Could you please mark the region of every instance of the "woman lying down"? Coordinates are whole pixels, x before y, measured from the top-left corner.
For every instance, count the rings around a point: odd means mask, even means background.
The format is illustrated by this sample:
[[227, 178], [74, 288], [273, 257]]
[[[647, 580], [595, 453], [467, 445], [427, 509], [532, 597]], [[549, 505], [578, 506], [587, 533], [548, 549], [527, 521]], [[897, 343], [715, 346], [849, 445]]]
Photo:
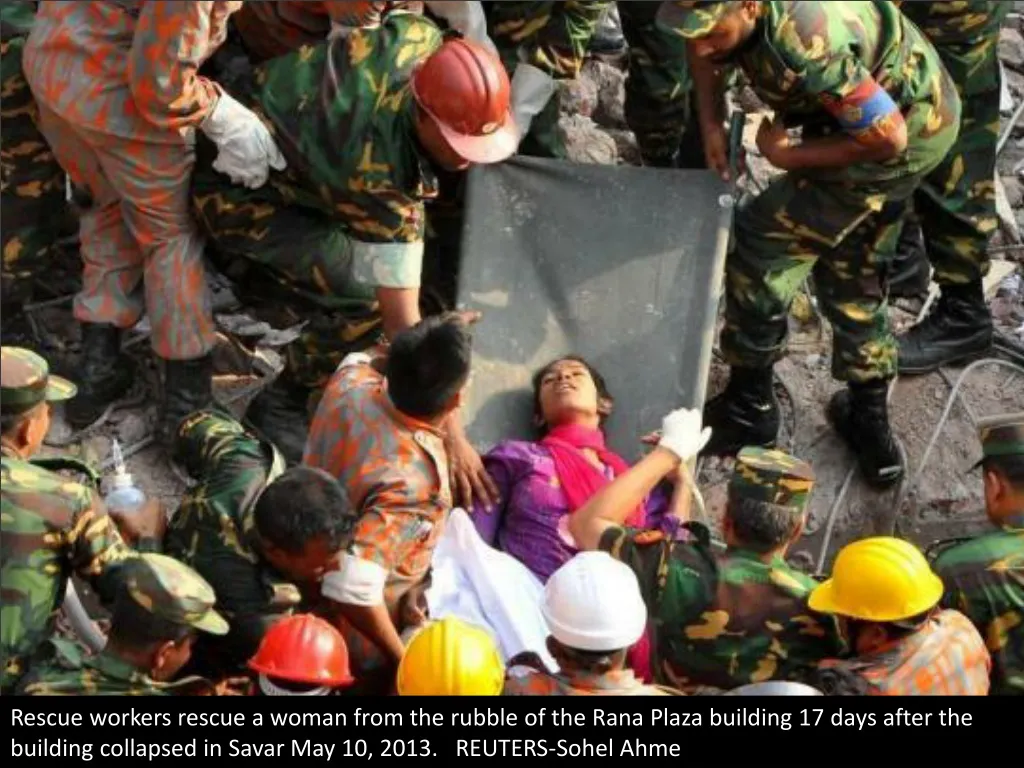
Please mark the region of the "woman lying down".
[[[549, 363], [535, 375], [533, 383], [534, 420], [541, 439], [532, 442], [512, 440], [499, 443], [484, 458], [484, 463], [499, 492], [499, 502], [491, 509], [478, 502], [470, 515], [483, 541], [519, 560], [544, 583], [579, 551], [567, 529], [569, 516], [612, 480], [630, 467], [623, 459], [607, 447], [602, 426], [612, 411], [613, 399], [601, 374], [581, 357], [568, 356]], [[672, 535], [689, 513], [690, 495], [687, 483], [680, 478], [674, 489], [657, 488], [627, 521], [630, 526], [661, 530]], [[645, 677], [642, 643], [633, 654], [633, 670]]]

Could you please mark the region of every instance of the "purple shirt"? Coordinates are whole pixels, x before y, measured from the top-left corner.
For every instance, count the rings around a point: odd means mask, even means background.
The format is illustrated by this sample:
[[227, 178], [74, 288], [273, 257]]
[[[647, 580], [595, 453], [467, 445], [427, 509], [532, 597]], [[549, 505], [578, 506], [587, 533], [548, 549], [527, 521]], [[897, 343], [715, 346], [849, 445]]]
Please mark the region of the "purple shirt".
[[[479, 502], [475, 503], [471, 517], [481, 537], [490, 545], [511, 555], [526, 565], [542, 582], [578, 552], [567, 528], [570, 512], [567, 499], [560, 485], [552, 456], [546, 447], [536, 442], [506, 441], [496, 446], [482, 459], [499, 492], [499, 503], [489, 511]], [[658, 486], [645, 503], [646, 527], [673, 532], [678, 523], [670, 514], [671, 490]], [[611, 470], [606, 468], [606, 475], [611, 479]]]

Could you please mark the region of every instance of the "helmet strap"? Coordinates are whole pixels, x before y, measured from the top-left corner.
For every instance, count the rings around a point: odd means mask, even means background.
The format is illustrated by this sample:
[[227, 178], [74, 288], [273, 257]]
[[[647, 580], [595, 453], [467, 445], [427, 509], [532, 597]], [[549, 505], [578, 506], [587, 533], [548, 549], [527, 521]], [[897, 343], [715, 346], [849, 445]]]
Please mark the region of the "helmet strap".
[[267, 696], [325, 696], [330, 694], [331, 689], [323, 686], [304, 692], [298, 692], [287, 690], [276, 685], [265, 674], [259, 674], [259, 687], [262, 693]]

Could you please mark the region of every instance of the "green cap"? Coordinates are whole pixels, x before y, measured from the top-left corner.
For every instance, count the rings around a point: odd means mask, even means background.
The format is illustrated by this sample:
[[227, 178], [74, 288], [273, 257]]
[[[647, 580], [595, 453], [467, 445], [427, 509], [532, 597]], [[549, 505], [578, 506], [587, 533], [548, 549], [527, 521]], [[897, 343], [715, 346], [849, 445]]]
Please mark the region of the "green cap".
[[52, 402], [68, 400], [78, 392], [76, 386], [69, 381], [60, 377], [50, 375], [48, 364], [44, 358], [25, 348], [2, 346], [0, 353], [0, 412], [7, 414], [15, 414], [27, 412], [43, 401]]
[[151, 553], [140, 554], [131, 565], [126, 581], [127, 591], [135, 601], [153, 615], [174, 623], [187, 626], [216, 635], [225, 635], [229, 629], [227, 621], [213, 609], [216, 599], [214, 591], [208, 582], [190, 567], [166, 555]]
[[986, 459], [1001, 456], [1024, 455], [1024, 412], [1010, 413], [980, 420], [978, 424], [979, 438], [982, 448], [982, 456], [972, 468], [977, 469]]
[[749, 447], [739, 451], [729, 486], [730, 497], [741, 497], [796, 509], [802, 509], [806, 507], [815, 482], [815, 476], [810, 464], [778, 450]]
[[688, 39], [699, 38], [708, 34], [714, 29], [733, 3], [728, 0], [676, 0], [662, 3], [657, 16], [657, 25]]

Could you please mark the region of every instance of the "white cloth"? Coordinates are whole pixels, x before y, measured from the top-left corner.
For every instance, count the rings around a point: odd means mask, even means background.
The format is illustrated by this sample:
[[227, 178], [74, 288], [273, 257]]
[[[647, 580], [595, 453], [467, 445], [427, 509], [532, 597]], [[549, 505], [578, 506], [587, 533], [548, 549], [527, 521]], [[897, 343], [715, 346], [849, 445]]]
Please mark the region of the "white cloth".
[[339, 603], [368, 607], [384, 604], [384, 590], [389, 573], [386, 569], [375, 563], [357, 558], [345, 552], [340, 556], [338, 569], [325, 574], [321, 583], [321, 593], [327, 598]]
[[478, 0], [466, 1], [434, 0], [426, 0], [425, 4], [428, 10], [439, 18], [444, 19], [450, 28], [457, 31], [466, 38], [489, 49], [496, 57], [500, 58], [497, 48], [487, 33], [487, 21], [482, 5]]
[[461, 509], [452, 509], [432, 559], [432, 584], [425, 595], [431, 620], [452, 616], [487, 629], [497, 641], [505, 661], [525, 651], [534, 651], [553, 672], [558, 670], [557, 664], [546, 649], [546, 639], [550, 633], [541, 611], [544, 589], [540, 581], [521, 563], [511, 556], [490, 547], [480, 537], [466, 512]]
[[217, 145], [219, 152], [212, 166], [215, 170], [228, 176], [233, 183], [240, 183], [251, 189], [259, 188], [268, 181], [270, 168], [283, 171], [288, 165], [265, 124], [250, 110], [226, 93], [222, 92], [214, 109], [201, 124], [201, 130]]
[[555, 92], [555, 84], [552, 77], [538, 68], [521, 61], [517, 66], [511, 82], [511, 108], [514, 120], [519, 133], [520, 142], [528, 134], [533, 120], [546, 106]]

